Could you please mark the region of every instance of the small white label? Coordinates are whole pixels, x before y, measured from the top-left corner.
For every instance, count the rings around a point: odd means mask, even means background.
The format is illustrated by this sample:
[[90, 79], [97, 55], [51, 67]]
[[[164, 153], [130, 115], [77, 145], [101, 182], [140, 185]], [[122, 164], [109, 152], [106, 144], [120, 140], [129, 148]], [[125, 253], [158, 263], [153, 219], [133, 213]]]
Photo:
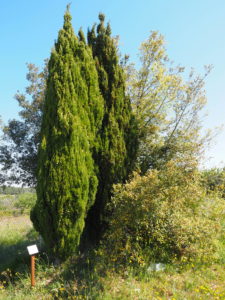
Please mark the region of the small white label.
[[33, 255], [38, 253], [39, 252], [37, 246], [38, 245], [30, 245], [32, 246], [28, 246], [27, 248], [29, 255]]

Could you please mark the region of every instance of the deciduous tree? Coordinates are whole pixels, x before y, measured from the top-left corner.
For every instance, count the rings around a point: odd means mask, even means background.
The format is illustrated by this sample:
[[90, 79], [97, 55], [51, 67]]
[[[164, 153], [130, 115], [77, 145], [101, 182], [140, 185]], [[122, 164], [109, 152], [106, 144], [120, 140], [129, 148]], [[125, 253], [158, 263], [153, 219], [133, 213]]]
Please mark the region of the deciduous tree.
[[27, 64], [28, 69], [27, 78], [29, 84], [24, 93], [17, 92], [15, 98], [22, 110], [19, 112], [20, 120], [13, 119], [8, 122], [8, 124], [3, 127], [4, 137], [0, 149], [0, 160], [2, 167], [1, 178], [1, 182], [5, 184], [23, 184], [27, 186], [36, 186], [36, 180], [37, 156], [37, 151], [40, 140], [40, 128], [44, 95], [46, 86], [47, 70], [47, 60], [42, 71], [41, 71], [33, 64]]
[[127, 91], [132, 101], [132, 107], [139, 124], [140, 139], [139, 156], [138, 154], [139, 166], [144, 174], [150, 168], [163, 168], [166, 162], [177, 158], [185, 164], [193, 165], [193, 160], [197, 164], [204, 148], [204, 146], [209, 140], [209, 134], [200, 135], [201, 123], [201, 113], [206, 101], [204, 89], [204, 80], [210, 71], [211, 67], [206, 67], [206, 73], [202, 76], [196, 76], [192, 70], [187, 80], [183, 79], [184, 68], [180, 67], [173, 67], [166, 53], [164, 37], [156, 32], [152, 32], [150, 36], [146, 41], [142, 43], [140, 50], [140, 58], [141, 68], [137, 70], [131, 67], [127, 68]]

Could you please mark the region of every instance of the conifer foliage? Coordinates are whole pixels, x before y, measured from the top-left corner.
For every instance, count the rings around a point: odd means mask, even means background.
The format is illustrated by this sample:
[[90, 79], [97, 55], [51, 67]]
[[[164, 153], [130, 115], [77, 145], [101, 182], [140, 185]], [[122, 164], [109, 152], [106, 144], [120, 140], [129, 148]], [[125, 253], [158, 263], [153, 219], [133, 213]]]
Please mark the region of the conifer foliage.
[[88, 33], [88, 43], [92, 50], [96, 63], [99, 80], [99, 86], [104, 99], [104, 115], [101, 130], [101, 137], [102, 147], [99, 154], [97, 163], [99, 167], [99, 181], [98, 190], [95, 203], [89, 213], [86, 224], [88, 233], [90, 238], [98, 241], [104, 226], [105, 205], [110, 201], [112, 190], [112, 185], [119, 182], [124, 182], [131, 171], [133, 167], [133, 163], [136, 156], [137, 144], [135, 124], [131, 109], [130, 99], [125, 95], [125, 75], [122, 67], [119, 61], [119, 57], [116, 44], [116, 40], [111, 37], [111, 29], [109, 24], [105, 27], [104, 23], [105, 19], [104, 15], [100, 13], [99, 18], [100, 22], [96, 29], [95, 24]]
[[80, 242], [80, 237], [84, 227], [85, 218], [88, 210], [94, 202], [98, 183], [96, 166], [93, 157], [99, 150], [99, 131], [102, 123], [103, 111], [103, 100], [98, 87], [98, 77], [91, 51], [85, 43], [82, 32], [79, 33], [79, 40], [75, 35], [71, 23], [71, 17], [68, 7], [64, 17], [64, 26], [59, 32], [58, 39], [51, 54], [48, 69], [49, 74], [48, 78], [41, 131], [41, 141], [38, 156], [38, 165], [37, 202], [31, 213], [31, 218], [37, 231], [41, 234], [45, 242], [55, 255], [63, 259], [75, 252]]

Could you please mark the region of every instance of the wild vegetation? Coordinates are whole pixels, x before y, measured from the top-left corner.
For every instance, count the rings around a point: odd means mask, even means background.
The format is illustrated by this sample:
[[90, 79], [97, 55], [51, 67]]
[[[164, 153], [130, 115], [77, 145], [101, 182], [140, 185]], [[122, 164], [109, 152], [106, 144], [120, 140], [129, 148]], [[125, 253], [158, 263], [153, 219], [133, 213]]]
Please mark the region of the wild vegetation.
[[218, 251], [216, 260], [203, 263], [192, 260], [188, 262], [184, 259], [178, 262], [164, 264], [158, 265], [153, 263], [138, 267], [133, 264], [128, 262], [125, 267], [120, 261], [120, 264], [111, 257], [111, 261], [102, 253], [93, 253], [88, 256], [79, 259], [75, 257], [71, 258], [66, 264], [56, 265], [50, 262], [46, 252], [42, 250], [36, 261], [36, 284], [34, 288], [30, 288], [30, 281], [29, 258], [25, 247], [31, 243], [37, 243], [40, 248], [40, 242], [37, 236], [32, 229], [32, 225], [27, 214], [16, 217], [1, 217], [0, 236], [1, 251], [0, 288], [0, 299], [4, 300], [13, 299], [125, 299], [224, 299], [225, 295], [224, 279], [225, 273], [225, 262], [224, 241], [221, 241], [221, 245]]
[[[163, 36], [154, 31], [140, 47], [140, 69], [136, 68], [127, 57], [120, 57], [117, 41], [112, 35], [110, 25], [105, 25], [104, 14], [99, 14], [99, 24], [88, 30], [87, 41], [81, 29], [76, 36], [73, 30], [70, 13], [67, 7], [63, 26], [44, 70], [40, 71], [32, 64], [28, 65], [28, 79], [30, 83], [25, 95], [18, 93], [16, 98], [22, 108], [20, 121], [12, 120], [4, 128], [4, 137], [0, 148], [1, 180], [4, 184], [0, 189], [0, 249], [1, 253], [0, 276], [0, 299], [225, 299], [224, 277], [225, 253], [225, 204], [224, 200], [225, 182], [224, 169], [201, 170], [199, 166], [205, 147], [211, 140], [209, 132], [202, 136], [200, 114], [206, 102], [204, 90], [204, 80], [212, 67], [207, 67], [202, 77], [191, 72], [187, 77], [183, 68], [173, 66], [166, 53]], [[36, 242], [40, 250], [37, 260], [37, 285], [30, 290], [29, 275], [29, 258], [25, 247]], [[36, 188], [36, 195], [33, 189], [12, 188], [8, 185], [17, 183]], [[29, 220], [30, 213], [34, 228]]]

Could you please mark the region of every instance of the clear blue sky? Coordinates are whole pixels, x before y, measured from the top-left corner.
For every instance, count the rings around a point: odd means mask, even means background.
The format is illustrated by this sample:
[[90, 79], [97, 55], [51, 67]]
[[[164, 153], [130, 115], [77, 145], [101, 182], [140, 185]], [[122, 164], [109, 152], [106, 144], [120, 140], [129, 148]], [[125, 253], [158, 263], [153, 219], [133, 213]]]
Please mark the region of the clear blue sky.
[[[111, 24], [113, 35], [120, 35], [120, 50], [130, 55], [132, 61], [136, 61], [139, 44], [148, 37], [151, 30], [157, 30], [164, 35], [167, 42], [167, 49], [169, 56], [176, 64], [180, 64], [189, 69], [193, 67], [199, 72], [203, 72], [203, 65], [214, 64], [214, 69], [206, 81], [206, 90], [208, 99], [207, 110], [208, 116], [204, 123], [204, 128], [212, 128], [225, 122], [225, 0], [190, 0], [186, 1], [176, 0], [116, 0], [112, 1], [100, 0], [72, 1], [71, 8], [71, 13], [73, 17], [73, 25], [76, 33], [81, 26], [86, 33], [87, 27], [97, 21], [98, 13], [103, 12]], [[17, 90], [23, 91], [26, 85], [26, 63], [30, 62], [40, 66], [45, 58], [49, 57], [52, 46], [63, 23], [63, 16], [68, 1], [62, 0], [15, 0], [11, 1], [0, 1], [0, 35], [1, 39], [0, 56], [0, 114], [5, 122], [9, 119], [16, 118], [19, 109], [13, 97]], [[207, 166], [219, 166], [221, 161], [225, 161], [225, 132], [216, 139], [216, 143], [206, 155], [214, 157], [207, 162]]]

